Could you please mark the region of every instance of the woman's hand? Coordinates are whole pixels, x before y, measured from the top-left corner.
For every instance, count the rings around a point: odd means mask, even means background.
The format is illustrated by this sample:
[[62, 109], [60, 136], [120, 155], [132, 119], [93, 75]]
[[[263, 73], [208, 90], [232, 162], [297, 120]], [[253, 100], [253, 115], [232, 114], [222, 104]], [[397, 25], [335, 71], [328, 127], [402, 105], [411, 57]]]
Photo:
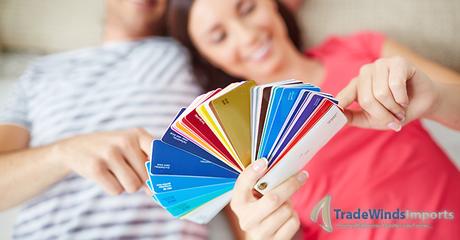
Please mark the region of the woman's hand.
[[353, 79], [337, 96], [340, 105], [345, 108], [357, 100], [361, 108], [360, 110], [352, 110], [346, 109], [345, 112], [351, 124], [359, 127], [381, 129], [391, 129], [398, 132], [404, 124], [412, 120], [423, 117], [427, 117], [437, 105], [439, 97], [439, 92], [432, 80], [405, 59], [398, 57], [380, 59], [371, 64], [364, 65], [361, 69], [359, 76]]
[[236, 183], [232, 200], [230, 206], [238, 218], [241, 229], [246, 232], [249, 239], [290, 239], [295, 235], [299, 228], [300, 222], [289, 201], [291, 197], [303, 184], [306, 180], [308, 176], [307, 172], [302, 172], [288, 179], [280, 185], [259, 199], [253, 195], [253, 187], [256, 183], [264, 174], [267, 168], [267, 161], [264, 159], [259, 159], [243, 171], [240, 175]]

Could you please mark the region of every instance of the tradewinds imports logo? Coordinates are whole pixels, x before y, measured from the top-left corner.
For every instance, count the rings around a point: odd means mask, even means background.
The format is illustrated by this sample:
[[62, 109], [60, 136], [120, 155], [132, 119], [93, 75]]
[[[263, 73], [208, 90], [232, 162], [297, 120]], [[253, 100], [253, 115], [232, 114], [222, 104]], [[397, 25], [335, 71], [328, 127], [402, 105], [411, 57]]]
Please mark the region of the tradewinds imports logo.
[[[432, 228], [430, 221], [453, 221], [455, 218], [454, 212], [445, 210], [441, 211], [421, 211], [403, 210], [399, 208], [392, 210], [388, 210], [381, 208], [374, 208], [364, 209], [358, 208], [353, 211], [348, 211], [337, 208], [331, 209], [331, 196], [327, 195], [314, 206], [310, 215], [311, 221], [318, 224], [324, 230], [329, 233], [333, 231], [332, 218], [336, 219], [335, 227], [344, 229], [359, 228]], [[322, 221], [318, 221], [320, 216]]]
[[322, 221], [323, 222], [319, 224], [324, 230], [328, 232], [332, 232], [333, 230], [332, 224], [331, 221], [330, 207], [331, 197], [330, 195], [327, 195], [315, 205], [310, 215], [310, 219], [314, 222], [317, 223], [318, 218], [321, 211]]

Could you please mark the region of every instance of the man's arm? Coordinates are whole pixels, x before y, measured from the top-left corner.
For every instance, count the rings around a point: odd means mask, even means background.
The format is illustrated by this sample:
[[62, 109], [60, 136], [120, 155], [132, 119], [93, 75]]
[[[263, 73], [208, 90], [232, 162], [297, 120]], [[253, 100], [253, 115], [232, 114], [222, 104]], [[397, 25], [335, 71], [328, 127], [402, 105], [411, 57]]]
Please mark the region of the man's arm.
[[99, 185], [108, 193], [114, 195], [124, 191], [134, 192], [144, 185], [147, 175], [144, 165], [149, 152], [152, 136], [142, 129], [134, 129], [110, 132], [102, 132], [77, 136], [59, 141], [50, 145], [36, 148], [27, 148], [29, 136], [28, 131], [18, 126], [0, 125], [0, 191], [3, 195], [0, 205], [0, 211], [19, 204], [39, 194], [51, 185], [61, 179], [71, 171], [95, 182]]
[[31, 149], [27, 148], [29, 140], [29, 132], [24, 128], [13, 125], [0, 125], [0, 191], [3, 196], [0, 202], [0, 211], [9, 208], [21, 203], [26, 200], [31, 198], [41, 192], [45, 189], [65, 176], [69, 171], [66, 167], [62, 166], [56, 159], [51, 156], [50, 146]]

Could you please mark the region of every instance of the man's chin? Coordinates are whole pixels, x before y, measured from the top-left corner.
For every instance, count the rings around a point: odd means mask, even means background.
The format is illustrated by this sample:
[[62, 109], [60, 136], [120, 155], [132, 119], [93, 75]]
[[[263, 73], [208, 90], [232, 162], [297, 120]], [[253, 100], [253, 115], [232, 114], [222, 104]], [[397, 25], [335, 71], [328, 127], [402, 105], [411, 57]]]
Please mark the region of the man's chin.
[[143, 8], [152, 9], [158, 6], [159, 5], [159, 1], [157, 0], [125, 0], [131, 3], [135, 5], [135, 6]]
[[142, 1], [138, 2], [140, 0], [125, 0], [128, 2], [124, 2], [129, 6], [125, 6], [130, 10], [133, 11], [135, 14], [143, 16], [143, 17], [152, 19], [153, 18], [158, 18], [158, 19], [164, 14], [166, 10], [166, 6], [165, 3], [161, 3], [157, 1], [151, 3]]

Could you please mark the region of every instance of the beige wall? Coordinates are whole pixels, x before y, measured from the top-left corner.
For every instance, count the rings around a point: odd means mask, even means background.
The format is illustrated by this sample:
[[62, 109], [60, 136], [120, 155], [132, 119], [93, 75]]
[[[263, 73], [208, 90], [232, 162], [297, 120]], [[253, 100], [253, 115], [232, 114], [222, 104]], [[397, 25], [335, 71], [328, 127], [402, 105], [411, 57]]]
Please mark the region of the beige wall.
[[390, 37], [410, 47], [423, 55], [455, 69], [460, 72], [460, 0], [306, 0], [300, 19], [304, 27], [308, 45], [317, 44], [330, 34], [337, 33], [343, 34], [366, 29], [378, 30], [385, 33]]
[[[306, 0], [301, 12], [300, 21], [304, 28], [308, 45], [317, 44], [330, 34], [343, 34], [366, 29], [382, 31], [392, 38], [414, 49], [421, 54], [460, 71], [460, 16], [460, 0], [315, 0]], [[104, 9], [102, 0], [0, 0], [0, 45], [10, 49], [47, 53], [94, 45], [100, 41]]]
[[99, 42], [101, 34], [101, 27], [103, 19], [103, 0], [5, 0], [0, 0], [0, 40], [4, 48], [12, 50], [17, 50], [47, 53], [77, 48], [94, 45]]

